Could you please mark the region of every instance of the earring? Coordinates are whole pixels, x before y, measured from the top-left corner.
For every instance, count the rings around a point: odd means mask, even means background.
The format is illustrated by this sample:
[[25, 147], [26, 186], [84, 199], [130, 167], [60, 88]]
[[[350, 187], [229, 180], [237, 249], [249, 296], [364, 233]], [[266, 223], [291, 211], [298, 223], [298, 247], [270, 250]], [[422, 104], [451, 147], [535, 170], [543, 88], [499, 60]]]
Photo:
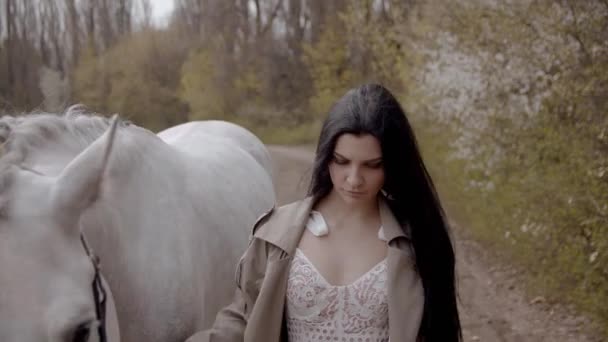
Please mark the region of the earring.
[[381, 192], [384, 197], [390, 200], [394, 200], [393, 196], [388, 193], [385, 189], [381, 189]]

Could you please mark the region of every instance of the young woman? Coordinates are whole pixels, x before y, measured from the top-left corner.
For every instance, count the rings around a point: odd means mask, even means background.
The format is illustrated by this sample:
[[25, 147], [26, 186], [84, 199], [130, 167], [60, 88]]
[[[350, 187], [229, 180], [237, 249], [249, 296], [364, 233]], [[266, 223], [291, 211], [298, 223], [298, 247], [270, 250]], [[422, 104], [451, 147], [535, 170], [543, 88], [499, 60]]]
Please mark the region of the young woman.
[[344, 341], [445, 342], [462, 340], [456, 300], [454, 254], [445, 217], [431, 180], [421, 158], [413, 132], [399, 103], [387, 89], [377, 84], [366, 84], [347, 92], [332, 108], [320, 134], [308, 198], [276, 209], [261, 218], [255, 226], [250, 244], [237, 267], [237, 289], [233, 303], [219, 313], [213, 328], [191, 337], [188, 341], [231, 341], [261, 342]]

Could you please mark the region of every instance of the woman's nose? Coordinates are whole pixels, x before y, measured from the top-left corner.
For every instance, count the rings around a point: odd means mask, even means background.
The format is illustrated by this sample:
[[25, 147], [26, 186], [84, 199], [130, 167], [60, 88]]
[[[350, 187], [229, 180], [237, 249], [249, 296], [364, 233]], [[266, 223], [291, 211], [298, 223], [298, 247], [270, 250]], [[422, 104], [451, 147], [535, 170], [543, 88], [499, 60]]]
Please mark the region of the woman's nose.
[[349, 186], [351, 189], [355, 189], [359, 187], [363, 184], [363, 179], [361, 176], [359, 171], [355, 168], [355, 169], [350, 170], [347, 176], [346, 181]]

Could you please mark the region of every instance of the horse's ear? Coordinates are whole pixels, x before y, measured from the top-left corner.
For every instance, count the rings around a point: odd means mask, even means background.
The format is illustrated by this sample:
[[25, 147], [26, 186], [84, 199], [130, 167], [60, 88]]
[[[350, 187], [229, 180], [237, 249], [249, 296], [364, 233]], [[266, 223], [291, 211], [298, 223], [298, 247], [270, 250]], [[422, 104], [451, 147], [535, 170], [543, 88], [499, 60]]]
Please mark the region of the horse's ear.
[[75, 212], [81, 211], [90, 205], [96, 198], [99, 194], [102, 181], [108, 165], [110, 155], [116, 135], [118, 120], [118, 115], [113, 115], [110, 126], [108, 130], [68, 164], [59, 176], [53, 188], [53, 202], [57, 209], [62, 211]]

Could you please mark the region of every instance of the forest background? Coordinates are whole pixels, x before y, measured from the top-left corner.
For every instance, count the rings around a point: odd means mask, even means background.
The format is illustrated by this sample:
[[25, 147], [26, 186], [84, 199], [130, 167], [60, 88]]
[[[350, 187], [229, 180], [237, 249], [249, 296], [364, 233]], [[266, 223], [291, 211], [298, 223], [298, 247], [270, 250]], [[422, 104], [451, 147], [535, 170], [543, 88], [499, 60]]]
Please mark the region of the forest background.
[[446, 0], [177, 0], [163, 25], [154, 22], [150, 0], [0, 0], [0, 113], [15, 115], [32, 111], [62, 112], [68, 105], [79, 102], [100, 113], [116, 113], [154, 131], [189, 120], [224, 119], [247, 126], [268, 144], [314, 144], [323, 118], [333, 102], [348, 89], [363, 82], [381, 82], [390, 88], [404, 104], [450, 217], [503, 260], [523, 269], [529, 293], [576, 308], [597, 321], [599, 326], [608, 327], [608, 119], [608, 0]]

